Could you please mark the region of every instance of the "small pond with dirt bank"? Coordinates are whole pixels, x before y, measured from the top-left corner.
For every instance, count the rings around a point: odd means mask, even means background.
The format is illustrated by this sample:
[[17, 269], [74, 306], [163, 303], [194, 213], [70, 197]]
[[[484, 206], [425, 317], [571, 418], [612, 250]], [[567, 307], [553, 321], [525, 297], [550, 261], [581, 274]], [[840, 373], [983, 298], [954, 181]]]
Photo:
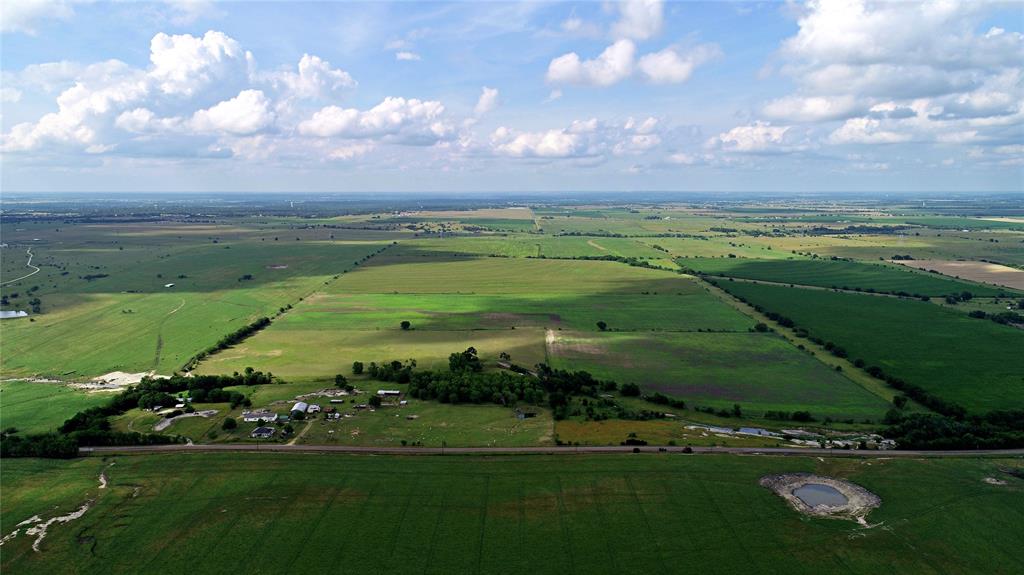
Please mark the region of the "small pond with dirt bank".
[[866, 489], [849, 481], [806, 473], [793, 473], [767, 476], [761, 478], [759, 483], [787, 501], [793, 508], [802, 513], [813, 516], [852, 519], [867, 527], [866, 515], [881, 504], [881, 499]]
[[849, 499], [838, 490], [828, 485], [812, 483], [808, 483], [798, 488], [793, 490], [792, 494], [812, 508], [822, 505], [830, 507], [838, 507], [846, 505]]

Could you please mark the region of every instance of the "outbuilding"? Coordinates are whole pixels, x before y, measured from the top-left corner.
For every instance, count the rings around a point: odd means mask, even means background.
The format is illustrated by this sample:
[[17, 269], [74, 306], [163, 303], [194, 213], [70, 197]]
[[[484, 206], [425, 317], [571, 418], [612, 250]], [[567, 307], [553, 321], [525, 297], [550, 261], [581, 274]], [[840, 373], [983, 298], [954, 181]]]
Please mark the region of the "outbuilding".
[[258, 410], [254, 411], [243, 411], [242, 416], [243, 421], [248, 422], [257, 422], [261, 421], [271, 423], [277, 421], [278, 417], [277, 413], [266, 410]]
[[290, 412], [292, 418], [296, 418], [298, 414], [305, 414], [309, 407], [307, 403], [300, 401], [294, 404]]
[[276, 433], [276, 429], [272, 427], [261, 426], [263, 427], [258, 427], [251, 432], [251, 437], [257, 439], [269, 439]]

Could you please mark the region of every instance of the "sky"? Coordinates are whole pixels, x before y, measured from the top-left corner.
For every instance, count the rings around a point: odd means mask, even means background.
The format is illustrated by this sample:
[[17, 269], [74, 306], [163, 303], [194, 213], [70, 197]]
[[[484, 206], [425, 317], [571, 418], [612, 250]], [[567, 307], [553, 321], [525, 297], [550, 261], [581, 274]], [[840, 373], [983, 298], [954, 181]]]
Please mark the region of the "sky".
[[407, 192], [595, 191], [966, 192], [1024, 191], [1024, 5], [1020, 2], [823, 0], [776, 2], [398, 2], [109, 2], [62, 0], [16, 0], [0, 4], [0, 191]]

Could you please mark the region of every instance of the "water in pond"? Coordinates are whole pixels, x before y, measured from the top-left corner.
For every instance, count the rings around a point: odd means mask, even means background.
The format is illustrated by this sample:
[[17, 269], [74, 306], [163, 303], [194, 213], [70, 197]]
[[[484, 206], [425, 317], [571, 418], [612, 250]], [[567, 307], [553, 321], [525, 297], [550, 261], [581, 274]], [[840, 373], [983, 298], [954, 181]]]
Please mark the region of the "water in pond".
[[843, 506], [848, 503], [848, 498], [835, 488], [828, 485], [821, 484], [809, 483], [794, 490], [793, 494], [810, 507], [814, 507], [818, 505], [825, 505], [833, 507]]

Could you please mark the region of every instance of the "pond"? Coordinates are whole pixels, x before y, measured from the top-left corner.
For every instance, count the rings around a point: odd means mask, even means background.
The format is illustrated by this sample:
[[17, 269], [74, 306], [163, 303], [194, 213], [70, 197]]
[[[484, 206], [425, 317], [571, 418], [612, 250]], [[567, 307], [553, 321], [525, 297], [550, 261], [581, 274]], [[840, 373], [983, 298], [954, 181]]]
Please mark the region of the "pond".
[[0, 319], [6, 319], [11, 318], [24, 317], [28, 316], [28, 313], [24, 311], [0, 311]]
[[828, 485], [812, 483], [808, 483], [794, 490], [792, 493], [807, 505], [813, 508], [819, 505], [824, 505], [832, 507], [838, 507], [846, 505], [849, 499], [838, 490]]

